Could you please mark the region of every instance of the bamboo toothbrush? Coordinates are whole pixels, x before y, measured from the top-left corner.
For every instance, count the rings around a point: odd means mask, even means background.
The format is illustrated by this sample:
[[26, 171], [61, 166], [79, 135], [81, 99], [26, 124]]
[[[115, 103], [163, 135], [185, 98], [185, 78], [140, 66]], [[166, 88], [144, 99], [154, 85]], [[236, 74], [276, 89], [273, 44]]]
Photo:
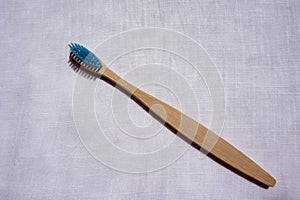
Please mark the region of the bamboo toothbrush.
[[185, 139], [192, 142], [206, 151], [218, 160], [227, 165], [235, 171], [241, 172], [243, 174], [247, 177], [267, 187], [275, 185], [276, 180], [257, 164], [241, 152], [236, 148], [201, 124], [169, 105], [141, 90], [129, 83], [120, 77], [110, 69], [93, 53], [81, 45], [74, 43], [69, 44], [70, 50], [70, 61], [76, 65], [76, 70], [80, 69], [85, 74], [94, 78], [100, 78], [107, 81], [125, 93], [145, 109], [149, 111], [155, 118], [164, 123], [164, 125], [178, 133]]

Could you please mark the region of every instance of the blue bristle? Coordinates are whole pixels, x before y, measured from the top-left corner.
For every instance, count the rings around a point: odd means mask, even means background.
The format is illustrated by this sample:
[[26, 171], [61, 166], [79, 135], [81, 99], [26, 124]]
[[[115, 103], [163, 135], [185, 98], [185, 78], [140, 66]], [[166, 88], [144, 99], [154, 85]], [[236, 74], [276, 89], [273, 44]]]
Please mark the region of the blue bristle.
[[102, 65], [99, 59], [94, 53], [90, 51], [86, 48], [81, 45], [80, 45], [76, 43], [72, 43], [68, 45], [70, 49], [70, 50], [74, 55], [74, 56], [87, 65], [96, 68], [101, 68], [102, 66]]

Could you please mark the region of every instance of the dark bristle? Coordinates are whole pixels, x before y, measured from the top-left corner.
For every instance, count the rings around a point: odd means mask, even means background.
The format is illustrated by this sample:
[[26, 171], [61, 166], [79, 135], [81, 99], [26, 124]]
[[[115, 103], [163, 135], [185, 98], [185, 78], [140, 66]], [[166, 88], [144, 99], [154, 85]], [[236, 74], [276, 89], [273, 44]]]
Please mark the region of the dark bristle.
[[92, 70], [87, 68], [88, 67], [82, 67], [84, 66], [77, 62], [72, 55], [72, 53], [70, 53], [69, 60], [68, 62], [71, 68], [77, 73], [83, 77], [88, 79], [91, 80], [96, 80], [98, 74], [97, 74], [93, 71]]

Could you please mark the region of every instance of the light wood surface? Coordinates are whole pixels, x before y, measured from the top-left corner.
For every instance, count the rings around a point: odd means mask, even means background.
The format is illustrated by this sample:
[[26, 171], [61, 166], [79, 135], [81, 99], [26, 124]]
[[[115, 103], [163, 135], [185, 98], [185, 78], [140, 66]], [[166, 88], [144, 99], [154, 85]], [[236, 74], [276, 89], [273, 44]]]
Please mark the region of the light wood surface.
[[111, 70], [104, 65], [98, 73], [98, 75], [110, 82], [129, 96], [137, 101], [145, 109], [161, 121], [165, 122], [170, 127], [187, 139], [197, 145], [234, 169], [267, 186], [275, 186], [276, 180], [262, 168], [232, 145], [211, 131], [207, 128], [171, 106], [152, 96], [141, 90], [124, 80]]

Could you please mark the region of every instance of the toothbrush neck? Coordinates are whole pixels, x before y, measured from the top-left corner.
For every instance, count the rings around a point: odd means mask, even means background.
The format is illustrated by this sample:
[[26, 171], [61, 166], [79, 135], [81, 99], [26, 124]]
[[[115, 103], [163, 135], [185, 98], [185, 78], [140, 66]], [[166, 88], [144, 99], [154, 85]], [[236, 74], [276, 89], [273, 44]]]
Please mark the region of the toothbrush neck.
[[99, 77], [103, 80], [107, 82], [115, 87], [130, 97], [131, 96], [136, 92], [140, 90], [139, 89], [130, 83], [123, 79], [118, 75], [106, 66], [102, 66], [104, 67], [99, 72], [101, 76]]

